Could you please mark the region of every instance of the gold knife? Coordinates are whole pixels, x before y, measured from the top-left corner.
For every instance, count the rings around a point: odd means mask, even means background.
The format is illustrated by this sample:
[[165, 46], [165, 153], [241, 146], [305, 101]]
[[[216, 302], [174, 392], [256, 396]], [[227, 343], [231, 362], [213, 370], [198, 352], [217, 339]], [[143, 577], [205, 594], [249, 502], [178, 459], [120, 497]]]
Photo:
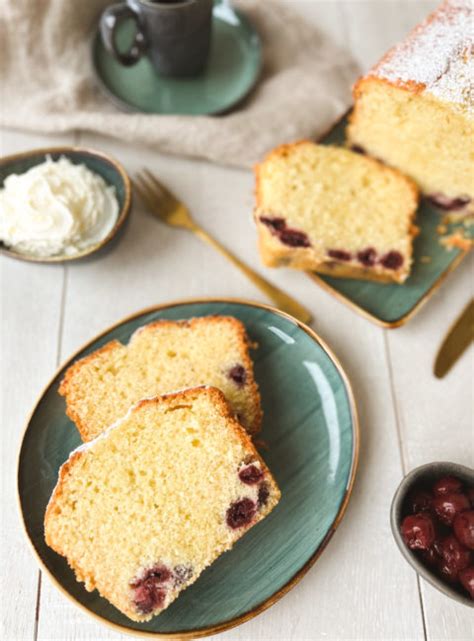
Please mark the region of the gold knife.
[[442, 343], [437, 355], [434, 366], [434, 373], [437, 378], [443, 378], [474, 339], [474, 299], [472, 299], [465, 308], [460, 316], [450, 328]]

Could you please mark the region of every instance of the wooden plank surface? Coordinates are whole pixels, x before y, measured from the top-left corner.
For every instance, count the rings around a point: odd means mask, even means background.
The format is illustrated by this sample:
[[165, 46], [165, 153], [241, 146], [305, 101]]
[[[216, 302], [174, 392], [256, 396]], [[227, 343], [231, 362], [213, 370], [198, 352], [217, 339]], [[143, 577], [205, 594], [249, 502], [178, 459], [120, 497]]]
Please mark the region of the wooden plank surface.
[[[460, 313], [474, 292], [474, 261], [471, 255], [437, 293], [429, 305], [407, 327], [387, 334], [388, 351], [393, 370], [393, 380], [405, 473], [419, 465], [433, 461], [454, 461], [474, 468], [473, 395], [473, 348], [459, 360], [449, 374], [442, 380], [436, 379], [432, 373], [435, 356], [448, 327]], [[466, 607], [446, 598], [426, 582], [420, 581], [422, 592], [428, 639], [472, 639], [474, 635], [474, 617], [469, 615]]]
[[[2, 564], [1, 574], [4, 584], [1, 601], [2, 615], [0, 637], [6, 640], [20, 641], [34, 639], [36, 632], [38, 593], [41, 584], [40, 572], [25, 539], [16, 504], [16, 460], [26, 419], [38, 396], [49, 379], [58, 362], [58, 338], [60, 330], [62, 307], [61, 301], [64, 275], [63, 267], [42, 265], [36, 266], [0, 256], [1, 306], [0, 310], [1, 344], [0, 358], [2, 363], [1, 373], [2, 477], [1, 534], [0, 544]], [[2, 132], [0, 146], [2, 154], [11, 154], [26, 148], [72, 143], [73, 136], [64, 136], [54, 139], [15, 132]]]
[[[463, 307], [472, 289], [472, 261], [467, 261], [409, 326], [388, 333], [359, 318], [300, 274], [289, 270], [271, 271], [260, 266], [255, 249], [255, 233], [251, 219], [253, 179], [249, 172], [215, 166], [204, 162], [168, 157], [134, 145], [123, 146], [119, 141], [83, 134], [77, 140], [115, 155], [131, 174], [143, 166], [151, 167], [191, 206], [194, 216], [242, 258], [305, 303], [314, 314], [314, 327], [339, 355], [352, 382], [359, 407], [362, 433], [360, 471], [347, 515], [324, 555], [302, 582], [279, 603], [255, 619], [218, 637], [237, 640], [374, 639], [472, 639], [472, 620], [467, 609], [453, 603], [416, 578], [392, 543], [387, 512], [393, 492], [404, 471], [426, 461], [438, 459], [457, 460], [473, 465], [464, 443], [472, 442], [470, 372], [473, 357], [465, 357], [442, 383], [431, 375], [433, 355], [449, 323]], [[23, 423], [35, 397], [55, 369], [56, 364], [104, 328], [140, 308], [174, 299], [196, 296], [232, 296], [264, 301], [263, 296], [220, 256], [183, 231], [168, 229], [151, 218], [137, 201], [127, 229], [112, 252], [76, 265], [43, 267], [2, 260], [2, 360], [9, 364], [4, 370], [2, 409], [4, 436], [2, 553], [7, 587], [3, 610], [3, 637], [9, 641], [64, 640], [102, 641], [127, 638], [95, 622], [72, 605], [44, 578], [38, 593], [38, 570], [24, 540], [14, 507], [15, 457]], [[310, 0], [286, 0], [338, 42], [349, 47], [363, 69], [371, 63], [437, 3], [420, 0], [321, 2]], [[72, 141], [72, 136], [57, 140], [7, 131], [2, 137], [3, 153], [49, 144]]]

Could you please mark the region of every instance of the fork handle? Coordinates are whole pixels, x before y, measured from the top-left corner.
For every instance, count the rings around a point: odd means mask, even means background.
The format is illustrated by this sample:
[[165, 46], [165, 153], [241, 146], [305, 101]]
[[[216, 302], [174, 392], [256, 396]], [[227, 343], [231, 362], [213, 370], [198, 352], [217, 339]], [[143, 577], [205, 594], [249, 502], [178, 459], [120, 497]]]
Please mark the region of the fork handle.
[[273, 301], [278, 308], [305, 323], [311, 322], [311, 314], [307, 309], [290, 296], [261, 276], [233, 254], [223, 245], [201, 228], [196, 226], [193, 230], [197, 236], [217, 250], [237, 267], [263, 292]]

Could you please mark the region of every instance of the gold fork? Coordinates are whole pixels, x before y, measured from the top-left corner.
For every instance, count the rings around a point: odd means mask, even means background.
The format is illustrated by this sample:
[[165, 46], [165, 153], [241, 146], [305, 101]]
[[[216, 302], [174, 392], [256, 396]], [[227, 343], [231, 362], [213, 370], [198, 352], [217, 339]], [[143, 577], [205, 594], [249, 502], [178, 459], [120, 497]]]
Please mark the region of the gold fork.
[[141, 173], [137, 174], [134, 181], [135, 188], [152, 213], [158, 217], [161, 221], [170, 225], [186, 229], [194, 233], [201, 239], [216, 249], [237, 267], [262, 291], [273, 301], [278, 308], [305, 323], [310, 322], [311, 318], [309, 311], [288, 295], [262, 277], [228, 250], [194, 221], [187, 207], [181, 202], [148, 170], [144, 169]]

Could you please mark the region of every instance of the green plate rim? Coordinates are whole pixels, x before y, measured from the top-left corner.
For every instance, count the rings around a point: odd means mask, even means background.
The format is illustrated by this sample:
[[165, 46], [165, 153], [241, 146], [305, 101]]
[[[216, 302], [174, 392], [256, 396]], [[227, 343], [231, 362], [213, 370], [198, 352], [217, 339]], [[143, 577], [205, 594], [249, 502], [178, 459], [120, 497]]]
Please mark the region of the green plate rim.
[[445, 270], [425, 293], [418, 300], [412, 308], [398, 318], [391, 321], [384, 320], [373, 314], [357, 304], [351, 299], [333, 287], [320, 277], [319, 273], [313, 272], [307, 272], [309, 277], [323, 289], [361, 316], [367, 319], [376, 325], [385, 329], [395, 329], [403, 326], [426, 304], [451, 273], [455, 270], [471, 250], [463, 250], [453, 260]]
[[[250, 21], [243, 12], [233, 7], [233, 11], [249, 31], [252, 31], [255, 38], [255, 48], [258, 58], [253, 75], [246, 88], [238, 97], [224, 104], [219, 108], [197, 114], [174, 114], [180, 116], [195, 116], [193, 117], [223, 115], [241, 103], [249, 95], [256, 85], [261, 75], [263, 67], [262, 42], [261, 36]], [[91, 39], [90, 54], [90, 58], [93, 72], [97, 85], [107, 99], [122, 111], [129, 113], [163, 116], [168, 116], [173, 115], [173, 112], [149, 111], [142, 110], [135, 107], [118, 96], [108, 87], [101, 74], [96, 63], [97, 47], [102, 46], [100, 32], [98, 29]], [[214, 12], [213, 14], [213, 20], [221, 20]]]
[[[77, 607], [97, 621], [116, 631], [140, 638], [182, 639], [186, 640], [199, 638], [225, 631], [237, 626], [253, 618], [274, 604], [296, 585], [316, 562], [327, 546], [344, 516], [352, 494], [359, 461], [360, 441], [360, 427], [357, 406], [350, 381], [339, 360], [327, 343], [311, 328], [288, 314], [269, 305], [239, 298], [190, 298], [177, 300], [145, 308], [123, 318], [107, 328], [84, 344], [59, 366], [39, 395], [26, 421], [17, 455], [17, 505], [20, 521], [27, 541], [41, 569], [57, 589]], [[338, 510], [324, 538], [308, 560], [292, 577], [287, 583], [264, 601], [242, 615], [216, 625], [183, 632], [164, 633], [132, 629], [113, 622], [97, 614], [74, 599], [44, 564], [27, 530], [20, 492], [20, 470], [24, 441], [32, 419], [40, 402], [61, 371], [74, 361], [77, 355], [101, 338], [121, 325], [141, 316], [158, 311], [191, 304], [209, 304], [207, 303], [238, 304], [268, 311], [294, 323], [322, 348], [336, 369], [342, 380], [346, 393], [351, 417], [352, 445], [351, 462], [345, 490]]]

